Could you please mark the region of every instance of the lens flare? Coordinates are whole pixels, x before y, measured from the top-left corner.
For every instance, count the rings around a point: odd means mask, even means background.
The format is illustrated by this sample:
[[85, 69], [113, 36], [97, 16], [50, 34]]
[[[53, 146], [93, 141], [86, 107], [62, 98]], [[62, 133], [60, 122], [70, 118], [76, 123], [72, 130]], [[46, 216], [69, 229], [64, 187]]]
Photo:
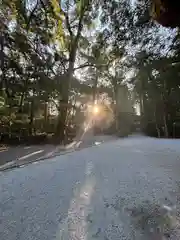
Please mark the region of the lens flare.
[[98, 106], [94, 106], [93, 109], [93, 114], [97, 115], [99, 112], [99, 107]]

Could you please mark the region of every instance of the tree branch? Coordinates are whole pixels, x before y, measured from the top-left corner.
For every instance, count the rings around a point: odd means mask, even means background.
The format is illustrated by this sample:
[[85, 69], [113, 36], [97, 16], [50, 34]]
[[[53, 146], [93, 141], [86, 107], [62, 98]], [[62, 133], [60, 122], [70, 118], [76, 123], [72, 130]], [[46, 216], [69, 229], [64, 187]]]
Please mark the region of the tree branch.
[[79, 66], [75, 68], [74, 67], [74, 71], [75, 71], [82, 68], [89, 67], [93, 67], [95, 65], [90, 63], [86, 63], [84, 64]]
[[68, 16], [69, 12], [69, 4], [70, 4], [68, 0], [66, 3], [67, 11], [68, 12], [66, 12], [61, 9], [61, 11], [63, 14], [65, 18], [65, 20], [66, 26], [69, 32], [71, 39], [73, 37], [73, 33], [71, 27], [69, 19], [69, 14]]
[[85, 11], [85, 5], [84, 7], [82, 6], [81, 5], [81, 9], [80, 16], [78, 25], [77, 34], [75, 40], [75, 46], [77, 43], [79, 38], [83, 27], [82, 23]]
[[88, 63], [88, 62], [75, 68], [74, 69], [75, 72], [76, 70], [81, 69], [87, 67], [96, 67], [94, 68], [104, 67], [108, 65], [106, 64], [101, 64], [97, 65], [99, 64]]
[[66, 25], [69, 32], [71, 39], [73, 36], [73, 32], [72, 32], [70, 24], [69, 19], [68, 13], [66, 13], [64, 12], [65, 19], [66, 21]]
[[38, 6], [38, 2], [37, 0], [36, 4], [30, 14], [27, 24], [27, 32], [29, 29], [29, 27], [31, 20], [32, 19], [35, 12]]

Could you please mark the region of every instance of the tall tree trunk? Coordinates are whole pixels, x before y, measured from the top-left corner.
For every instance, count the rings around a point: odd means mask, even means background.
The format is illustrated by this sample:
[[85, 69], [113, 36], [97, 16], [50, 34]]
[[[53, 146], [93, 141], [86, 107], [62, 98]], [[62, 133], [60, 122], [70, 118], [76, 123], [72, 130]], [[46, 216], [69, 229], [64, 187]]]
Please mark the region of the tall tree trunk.
[[29, 130], [29, 135], [31, 136], [33, 133], [34, 117], [34, 101], [32, 98], [30, 110], [30, 115]]
[[162, 93], [161, 96], [163, 110], [163, 119], [164, 131], [164, 135], [167, 139], [169, 136], [169, 134], [167, 122], [166, 109], [165, 97]]
[[[58, 130], [60, 130], [59, 135], [60, 141], [64, 143], [66, 131], [66, 123], [68, 106], [69, 98], [69, 92], [71, 84], [71, 81], [73, 76], [74, 66], [76, 55], [77, 50], [78, 42], [80, 35], [80, 31], [82, 31], [78, 29], [78, 32], [76, 37], [72, 44], [69, 59], [69, 65], [65, 80], [62, 85], [62, 96], [61, 103], [62, 107], [61, 108], [59, 121], [61, 121], [57, 124], [60, 125]], [[58, 132], [57, 133], [58, 135]]]
[[142, 96], [140, 96], [140, 115], [143, 116], [144, 115], [144, 111], [143, 100]]
[[113, 79], [112, 80], [113, 89], [114, 95], [114, 106], [115, 122], [115, 129], [118, 133], [119, 129], [119, 108], [118, 99], [119, 95], [118, 97], [119, 92], [117, 91], [119, 91], [118, 88], [117, 79], [115, 78]]
[[164, 133], [166, 138], [170, 137], [169, 136], [168, 126], [167, 121], [167, 96], [168, 98], [167, 93], [167, 87], [166, 80], [164, 77], [164, 85], [163, 83], [164, 89], [164, 93], [162, 94], [163, 106], [163, 115], [164, 129]]
[[118, 96], [118, 89], [117, 85], [115, 90], [114, 88], [115, 94], [115, 126], [117, 133], [119, 130], [119, 111]]
[[163, 116], [164, 130], [164, 135], [167, 139], [169, 136], [169, 134], [168, 129], [166, 115], [164, 111]]
[[140, 96], [140, 122], [141, 130], [144, 131], [145, 125], [145, 105], [144, 107], [145, 103], [145, 97], [143, 93], [141, 93]]
[[[64, 142], [65, 138], [66, 122], [68, 105], [69, 97], [69, 91], [73, 74], [74, 69], [74, 65], [77, 51], [79, 39], [81, 35], [81, 32], [83, 28], [83, 22], [82, 24], [83, 19], [86, 9], [87, 6], [84, 5], [84, 1], [82, 1], [81, 6], [79, 19], [78, 23], [77, 32], [76, 36], [73, 36], [72, 31], [68, 28], [70, 34], [71, 42], [69, 58], [69, 63], [68, 70], [66, 74], [66, 79], [62, 85], [62, 98], [61, 102], [63, 106], [63, 110], [61, 107], [61, 110], [60, 115], [61, 119], [59, 118], [60, 123], [57, 123], [61, 125], [59, 135], [61, 143], [62, 142]], [[69, 24], [68, 19], [66, 19], [67, 23], [68, 26]]]
[[160, 130], [158, 126], [157, 115], [157, 110], [155, 106], [154, 116], [156, 129], [158, 137], [159, 139], [161, 137]]
[[44, 105], [44, 118], [45, 124], [48, 118], [48, 102], [45, 102]]
[[0, 81], [0, 89], [3, 91], [5, 87], [4, 85], [5, 73], [4, 58], [4, 37], [2, 33], [1, 32], [0, 39], [0, 68], [2, 72], [1, 78]]
[[47, 129], [48, 121], [48, 102], [45, 102], [44, 105], [44, 131], [48, 130]]
[[66, 130], [66, 123], [68, 107], [69, 96], [69, 92], [71, 81], [73, 74], [73, 72], [75, 57], [74, 55], [73, 58], [74, 61], [70, 61], [69, 66], [68, 72], [67, 72], [65, 81], [64, 82], [62, 85], [62, 98], [60, 102], [60, 114], [58, 122], [57, 131], [57, 136], [59, 136], [61, 142], [64, 142], [65, 138]]
[[23, 105], [25, 94], [24, 90], [21, 94], [19, 105], [19, 113], [22, 113], [23, 108], [22, 110], [23, 106]]
[[97, 91], [98, 77], [98, 73], [96, 68], [95, 71], [95, 78], [93, 86], [93, 103], [97, 102], [96, 101], [97, 95]]
[[[93, 97], [92, 101], [93, 99], [93, 104], [96, 104], [97, 100], [97, 91], [98, 77], [98, 72], [96, 68], [95, 71], [95, 76], [93, 88]], [[92, 127], [91, 131], [92, 129], [92, 134], [96, 135], [95, 134], [96, 122], [96, 119], [94, 118], [92, 118]]]

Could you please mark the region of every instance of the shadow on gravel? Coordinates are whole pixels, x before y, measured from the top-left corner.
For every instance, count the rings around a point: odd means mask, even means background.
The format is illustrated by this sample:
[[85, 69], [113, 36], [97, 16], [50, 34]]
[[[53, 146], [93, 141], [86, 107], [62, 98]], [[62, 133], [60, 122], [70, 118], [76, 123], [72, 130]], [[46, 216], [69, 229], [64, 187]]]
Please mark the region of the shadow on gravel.
[[170, 238], [173, 233], [175, 229], [175, 217], [172, 212], [164, 207], [157, 204], [154, 204], [147, 201], [148, 202], [144, 202], [140, 205], [131, 209], [127, 209], [127, 210], [132, 218], [132, 222], [134, 226], [140, 230], [145, 236], [157, 239], [166, 239]]
[[110, 204], [106, 203], [105, 206], [106, 208], [111, 207], [122, 214], [122, 213], [130, 217], [130, 222], [134, 228], [141, 232], [143, 239], [165, 240], [166, 239], [180, 239], [180, 222], [178, 217], [176, 214], [176, 210], [174, 207], [170, 207], [165, 205], [161, 205], [148, 201], [144, 201], [140, 204], [136, 206], [128, 208], [123, 206], [127, 206], [127, 200], [123, 198], [121, 199], [122, 198], [116, 200], [114, 203]]

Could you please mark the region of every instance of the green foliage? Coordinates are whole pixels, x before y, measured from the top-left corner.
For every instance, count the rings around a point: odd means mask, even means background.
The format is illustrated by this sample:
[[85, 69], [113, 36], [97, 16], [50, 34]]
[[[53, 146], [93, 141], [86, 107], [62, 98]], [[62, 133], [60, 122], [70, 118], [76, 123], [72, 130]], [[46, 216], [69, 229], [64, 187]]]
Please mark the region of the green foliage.
[[133, 72], [128, 84], [134, 89], [134, 94], [141, 107], [143, 128], [152, 125], [163, 134], [172, 135], [172, 122], [177, 122], [180, 115], [179, 85], [178, 81], [180, 68], [179, 66], [180, 54], [179, 48], [180, 44], [179, 32], [160, 34], [163, 30], [147, 18], [147, 9], [142, 1], [137, 1], [132, 8], [131, 0], [111, 1], [90, 1], [86, 0], [70, 1], [66, 0], [34, 1], [30, 5], [30, 1], [4, 0], [0, 7], [0, 62], [1, 66], [0, 77], [0, 123], [9, 133], [13, 131], [17, 132], [18, 127], [27, 134], [35, 134], [51, 129], [58, 136], [67, 129], [67, 125], [73, 122], [76, 115], [82, 115], [81, 109], [85, 103], [79, 97], [82, 93], [88, 101], [97, 99], [98, 94], [107, 94], [110, 100], [115, 103], [114, 112], [117, 120], [119, 108], [117, 103], [119, 99], [117, 90], [126, 84], [128, 70]]

